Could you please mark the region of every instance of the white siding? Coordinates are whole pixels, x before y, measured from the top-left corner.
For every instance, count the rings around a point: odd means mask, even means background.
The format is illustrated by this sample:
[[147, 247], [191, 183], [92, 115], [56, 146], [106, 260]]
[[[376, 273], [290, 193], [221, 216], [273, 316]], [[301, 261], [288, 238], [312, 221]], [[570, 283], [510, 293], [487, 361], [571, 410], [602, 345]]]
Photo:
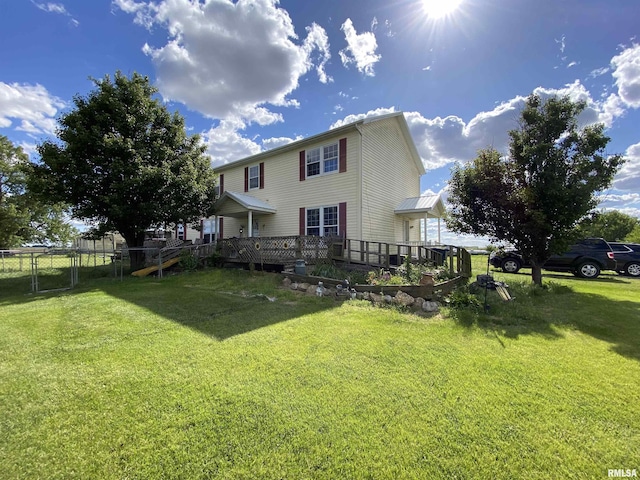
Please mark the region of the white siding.
[[[365, 124], [362, 127], [363, 136], [362, 140], [363, 162], [362, 187], [362, 239], [372, 241], [403, 242], [403, 217], [394, 214], [394, 210], [406, 197], [416, 197], [420, 195], [420, 172], [412, 159], [402, 133], [396, 121], [392, 118]], [[419, 240], [419, 218], [411, 220], [410, 240], [415, 241]]]
[[[347, 202], [347, 234], [349, 238], [359, 238], [361, 234], [360, 223], [358, 215], [360, 211], [359, 196], [359, 181], [360, 135], [356, 130], [319, 143], [305, 145], [305, 150], [338, 142], [340, 138], [347, 138], [347, 171], [343, 173], [336, 172], [309, 178], [303, 181], [299, 179], [299, 150], [288, 151], [277, 155], [263, 157], [264, 167], [264, 188], [250, 190], [246, 193], [267, 202], [278, 210], [276, 214], [255, 214], [253, 219], [260, 222], [260, 236], [299, 235], [299, 209], [340, 204], [342, 202]], [[250, 164], [223, 170], [225, 191], [244, 193], [244, 168]], [[244, 235], [247, 234], [247, 216], [240, 218], [224, 217], [224, 237], [238, 236], [240, 225], [245, 226]], [[233, 209], [227, 204], [224, 213], [231, 214]]]

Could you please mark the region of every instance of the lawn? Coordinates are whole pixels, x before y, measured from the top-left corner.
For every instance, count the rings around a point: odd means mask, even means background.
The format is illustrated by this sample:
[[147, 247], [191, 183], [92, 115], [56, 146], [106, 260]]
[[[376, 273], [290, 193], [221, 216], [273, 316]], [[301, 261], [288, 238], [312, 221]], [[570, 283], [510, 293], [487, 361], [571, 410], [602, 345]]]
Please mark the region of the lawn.
[[[0, 297], [0, 477], [5, 478], [185, 478], [266, 479], [341, 478], [605, 478], [610, 468], [640, 468], [640, 280], [605, 274], [599, 281], [579, 280], [567, 275], [547, 275], [548, 290], [529, 289], [527, 275], [493, 274], [509, 283], [516, 301], [506, 304], [489, 291], [489, 313], [475, 309], [443, 310], [441, 315], [425, 318], [390, 308], [375, 308], [362, 301], [339, 303], [329, 298], [305, 297], [278, 288], [278, 277], [239, 271], [209, 270], [157, 279], [95, 279], [67, 292], [37, 295], [11, 294]], [[474, 257], [477, 274], [486, 268], [486, 257]]]

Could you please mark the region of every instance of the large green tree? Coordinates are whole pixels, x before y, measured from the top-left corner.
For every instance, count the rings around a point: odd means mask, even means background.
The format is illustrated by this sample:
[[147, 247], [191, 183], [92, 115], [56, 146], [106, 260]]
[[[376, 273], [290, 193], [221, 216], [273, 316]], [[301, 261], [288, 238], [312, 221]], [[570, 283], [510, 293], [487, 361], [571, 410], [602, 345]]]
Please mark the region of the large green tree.
[[509, 132], [510, 140], [509, 154], [504, 156], [492, 148], [481, 150], [476, 158], [468, 164], [454, 167], [449, 184], [450, 215], [447, 222], [448, 227], [455, 232], [488, 236], [496, 241], [509, 242], [530, 260], [532, 267], [532, 279], [535, 284], [542, 285], [541, 268], [551, 255], [563, 252], [575, 238], [577, 223], [597, 205], [596, 193], [608, 187], [624, 159], [619, 155], [607, 155], [605, 149], [610, 139], [604, 133], [604, 125], [596, 124], [579, 129], [577, 119], [586, 106], [584, 102], [573, 102], [567, 97], [552, 97], [545, 101], [535, 94], [527, 98], [520, 116], [519, 127]]
[[27, 188], [27, 177], [30, 171], [28, 157], [20, 147], [15, 145], [6, 137], [0, 135], [0, 249], [12, 248], [26, 242], [63, 244], [71, 240], [75, 230], [66, 220], [64, 204], [52, 203], [36, 197]]
[[[46, 141], [37, 147], [42, 162], [34, 167], [38, 186], [43, 195], [70, 203], [73, 216], [95, 224], [98, 231], [119, 231], [131, 249], [144, 246], [145, 230], [157, 225], [180, 222], [194, 222], [212, 213], [215, 179], [205, 148], [197, 135], [187, 136], [183, 119], [177, 112], [170, 114], [160, 100], [154, 97], [157, 91], [145, 76], [135, 73], [129, 78], [118, 71], [112, 79], [108, 74], [102, 79], [93, 79], [96, 88], [87, 95], [74, 97], [75, 108], [60, 117], [56, 141]], [[144, 259], [140, 252], [131, 250], [132, 268], [140, 267]]]
[[635, 227], [640, 226], [640, 219], [623, 213], [616, 210], [609, 211], [595, 212], [582, 220], [578, 226], [578, 235], [581, 237], [596, 237], [603, 238], [608, 241], [622, 241], [633, 231]]

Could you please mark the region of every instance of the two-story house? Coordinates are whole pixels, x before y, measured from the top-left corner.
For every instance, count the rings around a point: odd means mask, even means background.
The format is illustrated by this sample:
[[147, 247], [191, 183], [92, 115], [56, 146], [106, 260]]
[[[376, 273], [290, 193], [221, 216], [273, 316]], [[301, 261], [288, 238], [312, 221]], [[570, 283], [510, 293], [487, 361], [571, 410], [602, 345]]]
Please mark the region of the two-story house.
[[440, 196], [420, 197], [420, 176], [426, 173], [402, 112], [387, 115], [365, 119], [218, 167], [220, 195], [216, 203], [219, 227], [218, 237], [271, 237], [297, 235], [337, 235], [353, 239], [395, 243], [426, 243], [426, 228], [420, 229], [420, 220], [441, 217], [444, 209]]

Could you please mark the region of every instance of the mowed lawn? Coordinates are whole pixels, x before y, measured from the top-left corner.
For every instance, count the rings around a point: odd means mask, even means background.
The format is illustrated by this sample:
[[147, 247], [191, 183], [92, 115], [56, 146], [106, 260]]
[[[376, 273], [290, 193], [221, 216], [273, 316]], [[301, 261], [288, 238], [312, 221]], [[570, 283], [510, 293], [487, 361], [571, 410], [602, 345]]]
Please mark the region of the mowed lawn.
[[[427, 318], [389, 308], [375, 308], [363, 301], [336, 302], [332, 299], [302, 296], [278, 288], [280, 277], [239, 271], [211, 270], [156, 279], [98, 279], [67, 292], [36, 295], [11, 294], [0, 297], [0, 478], [194, 479], [199, 478], [251, 479], [552, 478], [605, 478], [609, 468], [640, 469], [640, 281], [606, 273], [597, 281], [578, 280], [568, 275], [546, 275], [551, 288], [543, 292], [529, 288], [527, 275], [493, 274], [509, 283], [516, 301], [506, 304], [489, 291], [490, 312], [444, 309], [440, 315]], [[486, 257], [475, 257], [476, 274], [486, 267]]]

